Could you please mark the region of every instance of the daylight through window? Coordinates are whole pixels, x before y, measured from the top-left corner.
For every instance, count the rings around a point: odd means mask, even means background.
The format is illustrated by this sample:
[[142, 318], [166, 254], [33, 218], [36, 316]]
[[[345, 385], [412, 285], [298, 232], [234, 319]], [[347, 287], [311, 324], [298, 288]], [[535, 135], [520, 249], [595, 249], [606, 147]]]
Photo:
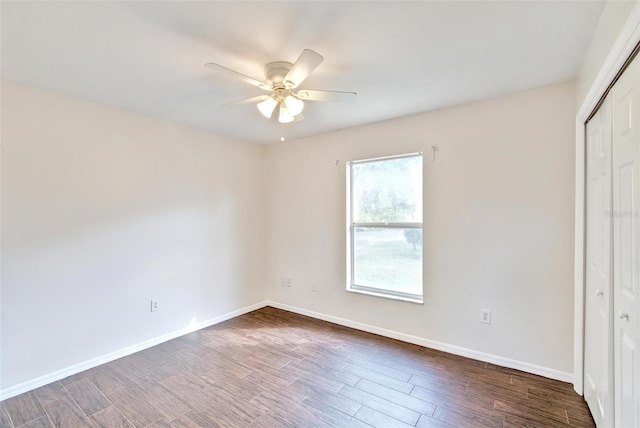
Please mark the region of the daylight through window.
[[423, 227], [422, 223], [423, 211], [423, 191], [422, 154], [411, 154], [399, 156], [349, 162], [347, 182], [348, 205], [348, 290], [413, 301], [422, 302], [423, 292]]

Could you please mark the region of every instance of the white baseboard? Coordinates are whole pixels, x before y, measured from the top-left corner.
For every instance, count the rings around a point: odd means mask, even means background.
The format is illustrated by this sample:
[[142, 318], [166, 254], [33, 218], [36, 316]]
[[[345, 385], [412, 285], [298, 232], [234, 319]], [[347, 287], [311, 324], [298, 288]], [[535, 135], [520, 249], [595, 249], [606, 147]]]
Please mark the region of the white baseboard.
[[208, 327], [244, 314], [267, 306], [267, 302], [263, 301], [189, 326], [189, 327], [168, 333], [163, 335], [83, 362], [10, 387], [5, 389], [0, 390], [0, 401], [7, 399], [81, 372], [148, 348], [203, 328]]
[[92, 359], [7, 388], [0, 391], [0, 401], [7, 399], [81, 372], [148, 348], [203, 328], [208, 327], [255, 310], [268, 306], [292, 312], [344, 326], [437, 350], [486, 362], [566, 382], [573, 382], [573, 374], [495, 355], [406, 334], [345, 319], [271, 301], [263, 301], [213, 318], [190, 326]]
[[495, 355], [427, 339], [361, 323], [308, 310], [272, 301], [267, 301], [265, 305], [292, 312], [359, 330], [402, 341], [445, 352], [526, 372], [565, 382], [572, 383], [574, 379], [573, 373], [566, 372]]

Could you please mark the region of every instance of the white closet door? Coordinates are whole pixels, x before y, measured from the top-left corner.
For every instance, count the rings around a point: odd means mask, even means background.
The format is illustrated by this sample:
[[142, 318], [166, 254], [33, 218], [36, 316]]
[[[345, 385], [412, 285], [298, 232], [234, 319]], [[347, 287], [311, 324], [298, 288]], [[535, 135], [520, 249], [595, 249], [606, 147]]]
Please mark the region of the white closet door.
[[613, 247], [614, 309], [615, 411], [615, 427], [634, 428], [640, 427], [640, 334], [640, 248], [640, 107], [640, 57], [636, 57], [612, 89], [613, 136], [612, 140], [613, 212]]
[[613, 345], [611, 323], [612, 302], [611, 271], [611, 253], [610, 249], [611, 233], [611, 114], [609, 97], [607, 98], [587, 125], [586, 133], [587, 165], [587, 206], [586, 221], [587, 229], [585, 311], [585, 398], [597, 425], [601, 427], [613, 426], [614, 409], [613, 396]]

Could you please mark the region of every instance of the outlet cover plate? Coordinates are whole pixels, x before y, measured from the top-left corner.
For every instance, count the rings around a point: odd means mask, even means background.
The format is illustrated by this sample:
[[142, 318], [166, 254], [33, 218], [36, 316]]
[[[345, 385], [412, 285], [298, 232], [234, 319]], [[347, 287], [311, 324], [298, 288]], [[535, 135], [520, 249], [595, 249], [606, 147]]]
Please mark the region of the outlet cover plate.
[[483, 323], [487, 324], [491, 324], [491, 310], [487, 309], [481, 309], [481, 313], [480, 322]]

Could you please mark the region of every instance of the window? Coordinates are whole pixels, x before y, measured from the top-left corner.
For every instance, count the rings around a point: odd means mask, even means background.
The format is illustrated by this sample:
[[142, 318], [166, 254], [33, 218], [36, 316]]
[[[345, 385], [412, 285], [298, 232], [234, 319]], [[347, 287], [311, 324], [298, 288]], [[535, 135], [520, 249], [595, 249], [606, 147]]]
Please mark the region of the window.
[[348, 166], [347, 188], [348, 226], [347, 264], [348, 268], [347, 290], [422, 303], [423, 296], [422, 268], [423, 264], [423, 238], [422, 153], [350, 162]]

